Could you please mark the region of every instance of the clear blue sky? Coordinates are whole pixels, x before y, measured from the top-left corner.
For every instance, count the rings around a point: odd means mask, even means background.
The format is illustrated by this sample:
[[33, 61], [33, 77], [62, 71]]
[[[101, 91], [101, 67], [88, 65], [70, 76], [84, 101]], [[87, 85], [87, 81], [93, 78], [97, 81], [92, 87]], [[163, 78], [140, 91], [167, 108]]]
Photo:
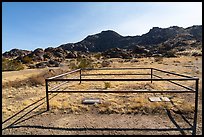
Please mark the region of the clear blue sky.
[[202, 25], [202, 2], [161, 2], [95, 2], [16, 2], [2, 2], [2, 52], [10, 50], [14, 48], [32, 50], [39, 48], [56, 47], [62, 44], [78, 42], [82, 40], [88, 35], [99, 33], [104, 30], [113, 30], [124, 36], [130, 36], [141, 35], [148, 32], [153, 27], [157, 27], [166, 28], [172, 26], [188, 27], [194, 25]]

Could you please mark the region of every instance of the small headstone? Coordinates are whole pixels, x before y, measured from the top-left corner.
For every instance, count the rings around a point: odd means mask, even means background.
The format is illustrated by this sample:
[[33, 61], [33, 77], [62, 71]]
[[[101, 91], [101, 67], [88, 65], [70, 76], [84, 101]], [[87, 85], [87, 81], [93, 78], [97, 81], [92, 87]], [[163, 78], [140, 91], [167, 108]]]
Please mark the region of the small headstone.
[[170, 99], [167, 97], [161, 97], [161, 100], [166, 102], [170, 102]]
[[149, 97], [149, 100], [152, 102], [157, 102], [160, 101], [158, 102], [162, 101], [166, 102], [170, 102], [170, 99], [167, 97]]
[[101, 103], [101, 100], [98, 98], [85, 98], [82, 100], [82, 104], [90, 104]]
[[156, 102], [161, 101], [160, 97], [149, 97], [149, 100], [152, 102]]

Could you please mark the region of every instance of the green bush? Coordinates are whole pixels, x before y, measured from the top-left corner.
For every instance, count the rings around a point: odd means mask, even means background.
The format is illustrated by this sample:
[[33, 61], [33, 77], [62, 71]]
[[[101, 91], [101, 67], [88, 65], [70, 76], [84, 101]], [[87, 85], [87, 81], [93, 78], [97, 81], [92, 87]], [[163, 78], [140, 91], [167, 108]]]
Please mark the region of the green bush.
[[175, 51], [168, 51], [165, 53], [165, 57], [176, 57], [176, 56], [175, 53], [176, 55]]
[[51, 58], [51, 54], [49, 53], [47, 53], [42, 56], [45, 58], [50, 59]]
[[82, 59], [81, 59], [79, 63], [78, 68], [93, 68], [92, 63], [90, 60], [84, 58]]
[[155, 57], [154, 60], [156, 62], [162, 62], [163, 61], [163, 57]]
[[111, 86], [110, 82], [104, 82], [105, 89], [107, 89], [111, 87]]
[[16, 71], [24, 69], [24, 67], [22, 63], [16, 60], [11, 60], [3, 58], [2, 61], [2, 71]]
[[101, 58], [102, 54], [100, 53], [96, 53], [94, 56], [95, 58], [99, 60]]
[[69, 64], [70, 69], [73, 69], [71, 70], [76, 69], [77, 69], [77, 67], [76, 63], [72, 62]]
[[27, 63], [31, 63], [32, 62], [32, 58], [28, 56], [26, 56], [22, 58], [22, 63], [27, 64]]
[[93, 65], [91, 60], [90, 59], [82, 58], [77, 58], [77, 62], [75, 63], [71, 62], [73, 63], [70, 63], [70, 68], [73, 69], [86, 68], [93, 68]]

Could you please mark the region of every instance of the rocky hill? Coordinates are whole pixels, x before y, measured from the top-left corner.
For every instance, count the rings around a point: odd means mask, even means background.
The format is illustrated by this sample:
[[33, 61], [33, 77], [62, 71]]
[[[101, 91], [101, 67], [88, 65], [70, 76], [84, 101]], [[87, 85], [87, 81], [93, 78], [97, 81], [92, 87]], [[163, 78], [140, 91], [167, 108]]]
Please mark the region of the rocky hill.
[[194, 26], [186, 28], [186, 29], [181, 27], [173, 26], [168, 28], [164, 28], [154, 27], [147, 33], [140, 36], [122, 36], [119, 34], [111, 30], [103, 31], [100, 33], [93, 35], [88, 36], [83, 40], [79, 42], [70, 44], [70, 43], [58, 46], [66, 50], [82, 51], [86, 52], [87, 51], [96, 52], [100, 52], [105, 51], [112, 48], [126, 48], [126, 49], [130, 48], [135, 45], [145, 46], [146, 47], [150, 47], [152, 45], [160, 44], [164, 42], [172, 40], [179, 37], [180, 36], [188, 36], [186, 40], [189, 40], [202, 41], [202, 27], [201, 25], [199, 26]]
[[31, 51], [18, 49], [14, 48], [16, 49], [9, 50], [11, 51], [4, 52], [2, 56], [6, 58], [11, 58], [20, 56], [24, 56], [30, 53], [31, 53]]
[[51, 47], [45, 48], [47, 49], [38, 48], [33, 51], [22, 50], [18, 49], [13, 49], [2, 54], [2, 58], [11, 58], [20, 61], [25, 64], [31, 62], [51, 61], [54, 65], [60, 64], [52, 61], [60, 62], [67, 58], [75, 58], [83, 56], [88, 54], [91, 52], [102, 52], [102, 55], [108, 57], [115, 57], [128, 58], [146, 56], [153, 56], [157, 55], [166, 56], [174, 56], [171, 52], [178, 52], [183, 51], [189, 49], [202, 49], [202, 25], [195, 25], [190, 27], [186, 28], [175, 26], [170, 27], [166, 28], [153, 27], [149, 32], [140, 36], [123, 36], [112, 30], [107, 30], [100, 33], [94, 35], [90, 35], [81, 41], [76, 43], [69, 43], [61, 45], [55, 48]]

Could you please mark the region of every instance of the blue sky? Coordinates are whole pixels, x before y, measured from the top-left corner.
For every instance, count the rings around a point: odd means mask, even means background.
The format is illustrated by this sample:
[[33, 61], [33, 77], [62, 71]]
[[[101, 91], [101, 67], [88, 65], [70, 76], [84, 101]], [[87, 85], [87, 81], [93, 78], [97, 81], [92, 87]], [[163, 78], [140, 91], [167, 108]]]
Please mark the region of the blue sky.
[[188, 27], [194, 25], [202, 25], [202, 2], [130, 2], [16, 2], [2, 2], [2, 52], [8, 51], [14, 48], [32, 50], [39, 48], [56, 47], [62, 44], [79, 42], [89, 35], [99, 33], [104, 30], [113, 30], [124, 36], [132, 36], [145, 34], [153, 27], [157, 27], [166, 28], [172, 26]]

